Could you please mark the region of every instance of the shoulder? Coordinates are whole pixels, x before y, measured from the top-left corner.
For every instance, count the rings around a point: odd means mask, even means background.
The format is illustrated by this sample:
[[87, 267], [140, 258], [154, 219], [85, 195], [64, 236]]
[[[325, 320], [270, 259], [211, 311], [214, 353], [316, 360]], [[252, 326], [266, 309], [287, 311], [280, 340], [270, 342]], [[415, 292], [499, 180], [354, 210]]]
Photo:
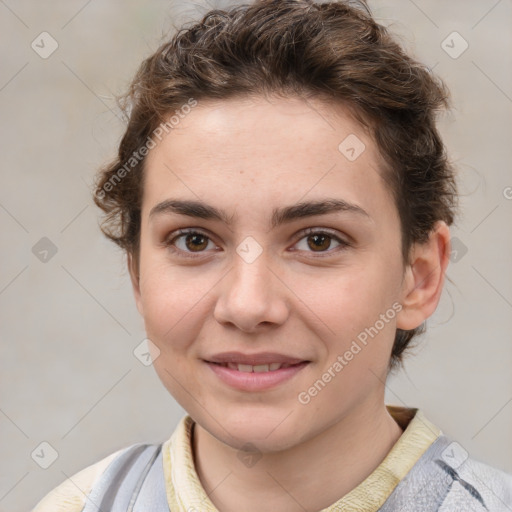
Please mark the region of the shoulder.
[[135, 444], [121, 449], [109, 455], [97, 462], [83, 469], [65, 480], [59, 485], [51, 491], [41, 500], [37, 504], [32, 510], [32, 512], [81, 512], [85, 505], [87, 495], [89, 494], [94, 485], [110, 465], [124, 453], [131, 450], [139, 444]]
[[472, 458], [462, 446], [444, 435], [440, 435], [430, 446], [406, 475], [398, 484], [380, 511], [385, 512], [393, 512], [397, 510], [410, 510], [409, 505], [411, 498], [415, 503], [414, 512], [432, 511], [445, 512], [462, 511], [467, 512], [495, 512], [512, 509], [512, 475]]
[[494, 512], [509, 509], [512, 504], [512, 475], [469, 456], [468, 452], [458, 443], [454, 442], [443, 436], [440, 440], [436, 456], [432, 457], [431, 461], [440, 468], [446, 479], [447, 489], [439, 512], [450, 512], [454, 510], [489, 511]]
[[468, 458], [464, 464], [458, 469], [458, 474], [462, 480], [469, 483], [474, 489], [478, 491], [487, 507], [490, 511], [503, 509], [505, 505], [508, 506], [512, 505], [512, 475], [505, 472], [499, 469], [488, 465], [472, 458]]

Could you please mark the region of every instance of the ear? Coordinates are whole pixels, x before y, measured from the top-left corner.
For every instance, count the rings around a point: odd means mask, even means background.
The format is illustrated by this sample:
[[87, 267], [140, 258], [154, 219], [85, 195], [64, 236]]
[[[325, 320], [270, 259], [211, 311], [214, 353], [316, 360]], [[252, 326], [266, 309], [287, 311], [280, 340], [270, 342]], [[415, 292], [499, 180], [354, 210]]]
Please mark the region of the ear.
[[451, 248], [449, 226], [443, 221], [438, 221], [426, 242], [422, 244], [415, 244], [411, 251], [410, 263], [406, 266], [402, 289], [401, 299], [402, 309], [397, 316], [397, 328], [405, 330], [411, 330], [421, 325], [427, 318], [431, 316], [437, 307], [442, 291]]
[[143, 311], [140, 288], [140, 278], [138, 264], [138, 258], [134, 257], [132, 253], [127, 253], [127, 264], [129, 272], [133, 290], [135, 300], [137, 308], [142, 317], [144, 316]]

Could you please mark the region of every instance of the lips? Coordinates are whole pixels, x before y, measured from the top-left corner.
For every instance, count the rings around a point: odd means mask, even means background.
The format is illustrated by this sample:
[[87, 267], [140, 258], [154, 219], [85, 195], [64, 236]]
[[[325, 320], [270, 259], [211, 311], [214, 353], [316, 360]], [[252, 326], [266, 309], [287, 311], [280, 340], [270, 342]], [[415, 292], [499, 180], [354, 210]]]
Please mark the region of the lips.
[[[209, 375], [213, 375], [219, 381], [233, 389], [244, 392], [262, 392], [273, 389], [279, 386], [284, 385], [301, 373], [304, 368], [308, 367], [310, 361], [302, 360], [278, 354], [263, 354], [243, 355], [238, 354], [235, 356], [231, 355], [230, 359], [243, 359], [244, 361], [251, 360], [259, 363], [263, 360], [282, 358], [289, 362], [278, 362], [259, 364], [247, 364], [231, 362], [214, 362], [210, 360], [205, 360], [204, 363], [211, 371]], [[214, 359], [221, 359], [227, 357], [224, 355], [217, 355]]]
[[282, 368], [287, 368], [294, 365], [286, 363], [282, 363], [276, 362], [268, 364], [249, 365], [245, 364], [227, 362], [229, 363], [221, 363], [211, 362], [214, 364], [225, 367], [242, 372], [251, 373], [251, 372], [260, 373], [278, 370]]
[[207, 365], [222, 382], [232, 388], [246, 392], [260, 392], [271, 389], [288, 381], [301, 372], [312, 361], [274, 352], [262, 352], [250, 354], [234, 351], [215, 354], [202, 359]]
[[[269, 371], [263, 367], [268, 366], [270, 371], [280, 368], [294, 365], [305, 362], [310, 362], [310, 360], [293, 357], [278, 353], [268, 352], [264, 352], [252, 354], [246, 354], [234, 351], [219, 353], [205, 358], [205, 362], [216, 363], [225, 366], [230, 364], [245, 367], [252, 366], [251, 372], [256, 368], [256, 371]], [[250, 371], [247, 367], [245, 371]], [[281, 365], [276, 367], [276, 364]], [[239, 371], [244, 371], [243, 369]]]

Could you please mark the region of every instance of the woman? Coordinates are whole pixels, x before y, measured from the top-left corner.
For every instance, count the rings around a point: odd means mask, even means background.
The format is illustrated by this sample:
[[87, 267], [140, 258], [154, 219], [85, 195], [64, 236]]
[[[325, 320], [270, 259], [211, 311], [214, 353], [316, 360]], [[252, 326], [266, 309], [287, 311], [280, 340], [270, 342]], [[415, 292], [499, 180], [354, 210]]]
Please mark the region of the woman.
[[456, 212], [456, 180], [435, 124], [436, 112], [448, 105], [448, 92], [440, 80], [405, 53], [362, 3], [265, 0], [207, 14], [201, 22], [181, 31], [142, 63], [127, 95], [128, 124], [116, 159], [99, 172], [95, 201], [106, 214], [103, 232], [126, 251], [136, 304], [144, 320], [153, 363], [162, 382], [187, 413], [169, 439], [160, 445], [136, 444], [112, 454], [63, 483], [40, 502], [34, 511], [146, 510], [163, 511], [413, 511], [502, 510], [512, 506], [512, 477], [473, 459], [418, 410], [384, 404], [386, 375], [399, 367], [406, 350], [439, 304], [450, 253], [450, 227]]

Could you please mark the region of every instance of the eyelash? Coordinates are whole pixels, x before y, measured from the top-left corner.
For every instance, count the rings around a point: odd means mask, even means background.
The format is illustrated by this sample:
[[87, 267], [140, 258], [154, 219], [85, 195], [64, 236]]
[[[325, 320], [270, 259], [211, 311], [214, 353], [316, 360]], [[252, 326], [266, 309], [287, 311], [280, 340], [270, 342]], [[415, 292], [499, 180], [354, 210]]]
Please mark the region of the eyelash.
[[[308, 228], [299, 233], [300, 237], [296, 243], [309, 236], [314, 235], [326, 235], [340, 244], [341, 245], [333, 250], [316, 252], [312, 251], [305, 251], [315, 254], [315, 258], [329, 257], [335, 252], [340, 252], [351, 246], [351, 244], [335, 235], [335, 234], [326, 229]], [[191, 229], [180, 229], [170, 235], [164, 244], [167, 247], [174, 253], [184, 257], [194, 259], [202, 256], [205, 251], [200, 251], [196, 253], [193, 253], [179, 249], [174, 246], [175, 241], [184, 236], [192, 234], [199, 234], [212, 241], [210, 237], [204, 232], [199, 229], [189, 228]]]

